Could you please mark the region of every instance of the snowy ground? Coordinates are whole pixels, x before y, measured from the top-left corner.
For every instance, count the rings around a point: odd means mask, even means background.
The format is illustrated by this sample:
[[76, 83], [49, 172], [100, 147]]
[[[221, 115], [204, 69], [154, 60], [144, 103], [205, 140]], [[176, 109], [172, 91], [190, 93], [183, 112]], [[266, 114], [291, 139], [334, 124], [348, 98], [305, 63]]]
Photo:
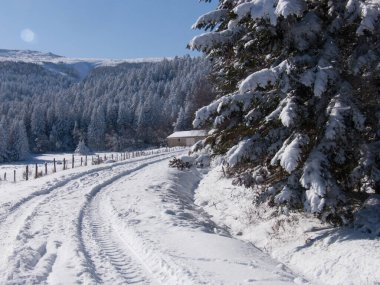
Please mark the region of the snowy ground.
[[226, 230], [216, 225], [204, 211], [193, 203], [193, 192], [202, 176], [195, 170], [182, 172], [168, 168], [168, 160], [174, 153], [162, 153], [113, 163], [69, 169], [34, 180], [0, 184], [0, 284], [204, 284], [301, 284], [306, 282], [282, 264], [274, 260], [251, 244], [231, 237]]
[[365, 225], [360, 229], [347, 228], [337, 229], [322, 223], [316, 218], [302, 214], [294, 214], [275, 216], [273, 208], [257, 207], [253, 206], [254, 195], [251, 190], [232, 185], [231, 180], [224, 178], [222, 169], [218, 167], [210, 171], [200, 184], [195, 193], [195, 200], [212, 218], [215, 223], [225, 226], [233, 236], [246, 241], [251, 242], [278, 260], [289, 266], [295, 272], [301, 273], [314, 284], [340, 284], [344, 285], [357, 284], [380, 284], [380, 272], [378, 268], [380, 261], [380, 197], [374, 196], [363, 209], [356, 222], [357, 226]]

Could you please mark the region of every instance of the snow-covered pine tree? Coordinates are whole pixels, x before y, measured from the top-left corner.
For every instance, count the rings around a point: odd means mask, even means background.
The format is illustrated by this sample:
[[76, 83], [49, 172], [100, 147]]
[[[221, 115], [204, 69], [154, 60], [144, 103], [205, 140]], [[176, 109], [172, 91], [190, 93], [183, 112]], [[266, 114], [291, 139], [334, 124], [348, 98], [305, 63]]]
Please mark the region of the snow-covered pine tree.
[[38, 153], [39, 152], [43, 152], [43, 150], [47, 148], [48, 144], [48, 139], [46, 135], [46, 117], [45, 115], [47, 107], [46, 105], [39, 105], [34, 108], [34, 109], [32, 113], [30, 122], [31, 142], [31, 150]]
[[9, 155], [9, 160], [22, 160], [27, 158], [29, 154], [29, 146], [28, 141], [27, 134], [24, 122], [23, 120], [17, 120], [12, 123], [9, 133], [8, 140], [8, 148], [7, 152]]
[[95, 150], [103, 150], [105, 145], [105, 138], [106, 128], [105, 115], [103, 107], [100, 105], [96, 108], [94, 108], [91, 116], [91, 120], [89, 125], [88, 128], [87, 137], [88, 143], [91, 148]]
[[212, 125], [217, 131], [205, 141], [211, 145], [215, 154], [222, 154], [230, 172], [236, 177], [235, 181], [251, 186], [257, 191], [258, 201], [285, 206], [289, 208], [303, 208], [327, 220], [346, 222], [349, 213], [371, 193], [380, 193], [380, 110], [379, 106], [380, 90], [380, 0], [220, 0], [216, 10], [201, 16], [193, 27], [210, 31], [191, 39], [190, 47], [204, 52], [213, 62], [213, 78], [219, 93], [218, 99], [197, 111], [194, 126]]
[[181, 106], [178, 116], [177, 121], [175, 123], [174, 127], [174, 131], [182, 131], [186, 129], [186, 123], [185, 110]]
[[8, 131], [6, 122], [4, 116], [0, 121], [0, 163], [3, 162], [7, 161], [8, 157], [7, 152]]
[[91, 155], [92, 153], [92, 152], [86, 145], [84, 141], [85, 140], [80, 140], [74, 152], [75, 154], [80, 155]]

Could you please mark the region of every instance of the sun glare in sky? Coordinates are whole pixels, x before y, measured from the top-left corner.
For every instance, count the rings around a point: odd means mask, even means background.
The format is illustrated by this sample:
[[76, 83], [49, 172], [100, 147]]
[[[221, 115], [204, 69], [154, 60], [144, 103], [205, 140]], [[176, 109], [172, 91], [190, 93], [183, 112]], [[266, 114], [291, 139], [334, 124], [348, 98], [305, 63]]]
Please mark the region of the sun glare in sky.
[[31, 29], [27, 28], [25, 29], [23, 29], [20, 34], [21, 39], [25, 42], [30, 43], [34, 42], [35, 40], [35, 34]]

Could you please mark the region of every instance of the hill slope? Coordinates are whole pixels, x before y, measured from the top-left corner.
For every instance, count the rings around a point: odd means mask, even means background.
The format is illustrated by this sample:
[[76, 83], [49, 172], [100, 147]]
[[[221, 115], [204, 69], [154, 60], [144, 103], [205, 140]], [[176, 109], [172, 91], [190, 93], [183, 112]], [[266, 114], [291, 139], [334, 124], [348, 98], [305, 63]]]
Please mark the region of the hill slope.
[[38, 152], [74, 150], [79, 141], [83, 140], [95, 150], [122, 150], [127, 148], [149, 144], [162, 144], [164, 140], [174, 129], [183, 130], [191, 128], [192, 117], [196, 109], [210, 102], [213, 97], [213, 93], [207, 79], [209, 64], [203, 59], [186, 56], [182, 58], [126, 61], [80, 60], [69, 59], [50, 54], [27, 51], [3, 51], [0, 54], [0, 132], [2, 139], [0, 143], [0, 162], [23, 159], [29, 151]]

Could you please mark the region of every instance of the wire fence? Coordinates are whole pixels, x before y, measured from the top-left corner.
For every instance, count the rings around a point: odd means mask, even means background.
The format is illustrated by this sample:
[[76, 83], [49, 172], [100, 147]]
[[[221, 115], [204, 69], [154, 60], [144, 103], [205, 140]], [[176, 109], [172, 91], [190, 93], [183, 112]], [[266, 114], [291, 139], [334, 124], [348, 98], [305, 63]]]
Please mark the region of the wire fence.
[[82, 167], [86, 167], [92, 165], [97, 165], [105, 163], [109, 163], [128, 160], [135, 158], [149, 156], [163, 153], [167, 153], [185, 148], [183, 147], [168, 147], [164, 148], [139, 151], [112, 153], [104, 153], [92, 155], [81, 155], [71, 154], [59, 159], [54, 158], [48, 161], [32, 163], [31, 162], [19, 165], [13, 169], [0, 170], [0, 185], [3, 183], [14, 183], [36, 179], [62, 171]]

